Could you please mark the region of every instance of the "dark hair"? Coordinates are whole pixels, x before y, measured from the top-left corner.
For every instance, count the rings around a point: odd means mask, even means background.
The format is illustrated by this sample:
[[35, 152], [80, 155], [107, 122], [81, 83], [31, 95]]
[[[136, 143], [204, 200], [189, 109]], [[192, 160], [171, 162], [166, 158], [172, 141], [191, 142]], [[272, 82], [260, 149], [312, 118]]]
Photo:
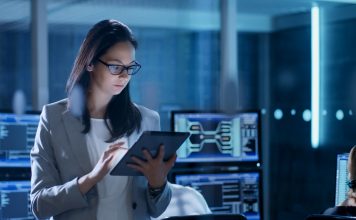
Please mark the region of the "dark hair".
[[[90, 130], [90, 117], [87, 105], [87, 98], [90, 81], [90, 75], [87, 70], [87, 66], [97, 61], [102, 55], [106, 53], [109, 48], [119, 42], [130, 42], [136, 50], [137, 44], [129, 27], [122, 23], [115, 20], [102, 20], [93, 26], [88, 33], [80, 48], [66, 86], [66, 90], [68, 95], [68, 109], [73, 104], [71, 98], [71, 93], [74, 87], [79, 86], [82, 88], [84, 95], [84, 108], [81, 115], [83, 124], [85, 127], [82, 133], [88, 133]], [[111, 142], [125, 135], [130, 135], [136, 130], [140, 130], [141, 126], [142, 117], [137, 107], [132, 103], [129, 92], [129, 83], [120, 94], [114, 95], [108, 104], [104, 117], [105, 124], [111, 134], [111, 138], [106, 141]], [[110, 126], [109, 126], [107, 118], [109, 120]]]

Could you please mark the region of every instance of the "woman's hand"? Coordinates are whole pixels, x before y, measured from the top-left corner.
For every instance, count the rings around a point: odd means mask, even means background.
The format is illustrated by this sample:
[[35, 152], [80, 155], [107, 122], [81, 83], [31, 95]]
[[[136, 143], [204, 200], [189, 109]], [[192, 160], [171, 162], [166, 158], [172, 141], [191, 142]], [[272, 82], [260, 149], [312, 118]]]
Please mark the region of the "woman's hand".
[[86, 175], [85, 175], [78, 179], [79, 188], [81, 192], [83, 195], [86, 193], [98, 182], [110, 171], [112, 164], [111, 164], [118, 150], [123, 149], [122, 145], [125, 143], [121, 142], [120, 143], [114, 144], [110, 146], [109, 147], [101, 156], [99, 160], [91, 172]]
[[356, 193], [353, 189], [349, 189], [348, 194], [347, 192], [347, 197], [344, 201], [337, 205], [340, 206], [356, 206]]
[[348, 192], [348, 197], [343, 203], [344, 206], [356, 206], [356, 191], [354, 189], [350, 189]]
[[165, 155], [164, 145], [161, 145], [159, 149], [158, 155], [154, 158], [152, 156], [149, 152], [148, 150], [143, 150], [143, 153], [147, 161], [142, 160], [136, 157], [132, 157], [132, 160], [136, 163], [134, 164], [126, 164], [130, 167], [144, 174], [144, 175], [147, 179], [150, 187], [154, 188], [158, 188], [164, 185], [167, 179], [167, 175], [170, 170], [174, 165], [177, 155], [172, 156], [168, 161], [164, 161], [164, 153]]

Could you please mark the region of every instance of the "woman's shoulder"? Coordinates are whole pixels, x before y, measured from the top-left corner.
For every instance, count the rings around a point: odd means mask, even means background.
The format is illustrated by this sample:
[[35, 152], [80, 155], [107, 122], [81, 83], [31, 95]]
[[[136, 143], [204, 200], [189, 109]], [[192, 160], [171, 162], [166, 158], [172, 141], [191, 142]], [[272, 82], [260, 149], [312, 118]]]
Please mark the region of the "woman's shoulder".
[[136, 108], [137, 107], [141, 114], [143, 118], [146, 117], [159, 117], [159, 116], [158, 112], [153, 110], [141, 105], [135, 104]]
[[141, 125], [141, 129], [144, 130], [160, 130], [160, 118], [158, 112], [155, 111], [146, 107], [140, 105], [134, 104], [137, 109], [138, 109], [140, 113], [142, 118]]
[[44, 108], [49, 109], [67, 109], [68, 101], [67, 97], [66, 99], [59, 100], [55, 102], [49, 103], [45, 105], [44, 104]]
[[66, 111], [67, 109], [68, 104], [68, 100], [67, 99], [64, 99], [51, 103], [44, 105], [42, 113], [45, 113], [46, 115], [50, 114], [62, 113]]

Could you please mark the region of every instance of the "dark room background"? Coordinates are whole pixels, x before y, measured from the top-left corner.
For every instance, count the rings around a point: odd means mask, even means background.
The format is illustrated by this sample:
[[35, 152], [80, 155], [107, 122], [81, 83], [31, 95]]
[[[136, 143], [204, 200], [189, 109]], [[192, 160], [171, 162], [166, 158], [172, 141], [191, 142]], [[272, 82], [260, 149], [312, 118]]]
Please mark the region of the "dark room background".
[[[276, 29], [269, 32], [241, 31], [237, 32], [238, 38], [239, 88], [238, 93], [240, 110], [249, 109], [260, 109], [262, 117], [262, 145], [264, 156], [263, 167], [268, 176], [264, 190], [269, 197], [264, 199], [271, 220], [300, 220], [313, 213], [319, 213], [335, 204], [336, 154], [348, 152], [356, 142], [355, 134], [356, 94], [356, 18], [345, 16], [341, 19], [328, 19], [333, 16], [350, 10], [356, 13], [356, 8], [351, 5], [340, 5], [323, 11], [321, 33], [321, 79], [320, 96], [321, 100], [320, 125], [320, 146], [316, 149], [311, 146], [311, 123], [310, 119], [311, 101], [311, 39], [310, 12], [305, 12], [294, 15], [281, 15], [275, 18], [275, 22], [295, 16], [303, 21], [292, 27]], [[134, 101], [154, 109], [160, 113], [162, 130], [170, 130], [170, 111], [175, 110], [193, 109], [200, 110], [217, 110], [219, 101], [220, 37], [218, 30], [190, 30], [177, 28], [147, 27], [133, 26], [139, 45], [136, 57], [142, 65], [142, 70], [131, 82], [131, 92]], [[31, 45], [29, 17], [12, 23], [0, 24], [0, 109], [11, 110], [13, 93], [18, 89], [24, 90], [27, 100], [27, 110], [33, 110], [31, 106]], [[65, 98], [65, 84], [80, 45], [90, 25], [48, 24], [49, 80], [49, 102]]]

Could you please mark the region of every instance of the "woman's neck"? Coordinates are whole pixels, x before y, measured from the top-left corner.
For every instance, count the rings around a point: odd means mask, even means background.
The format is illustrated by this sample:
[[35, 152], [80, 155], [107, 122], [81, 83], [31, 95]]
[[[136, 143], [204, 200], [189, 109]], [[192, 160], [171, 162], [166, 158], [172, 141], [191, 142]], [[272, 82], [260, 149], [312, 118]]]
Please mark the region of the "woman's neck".
[[106, 96], [98, 94], [91, 93], [88, 97], [88, 107], [89, 113], [91, 118], [104, 118], [107, 106], [111, 98], [111, 97]]

